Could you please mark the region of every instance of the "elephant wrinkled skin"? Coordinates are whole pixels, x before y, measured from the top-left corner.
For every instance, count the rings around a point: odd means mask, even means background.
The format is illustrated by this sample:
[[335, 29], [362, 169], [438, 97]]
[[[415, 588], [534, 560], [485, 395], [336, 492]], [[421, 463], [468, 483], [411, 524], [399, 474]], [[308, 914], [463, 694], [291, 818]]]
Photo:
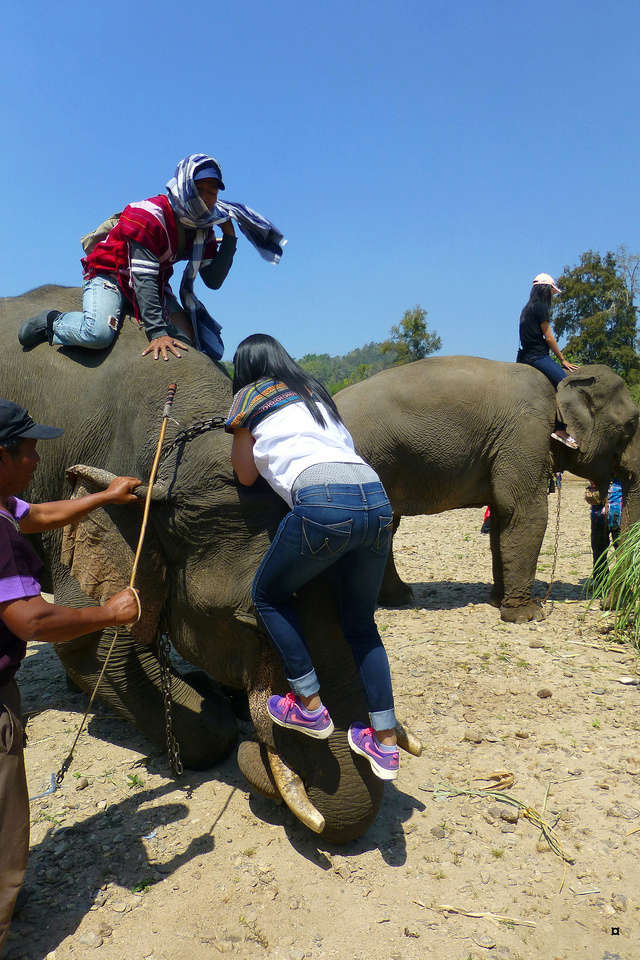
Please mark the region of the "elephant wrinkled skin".
[[[258, 741], [241, 743], [238, 760], [247, 779], [266, 795], [278, 798], [277, 776], [288, 784], [285, 799], [299, 817], [329, 841], [346, 842], [364, 833], [378, 812], [383, 787], [364, 760], [352, 755], [345, 732], [352, 720], [367, 721], [366, 703], [350, 649], [343, 638], [334, 598], [322, 579], [298, 592], [299, 613], [336, 731], [328, 741], [315, 741], [272, 725], [265, 708], [268, 695], [288, 689], [279, 661], [257, 626], [250, 600], [251, 579], [285, 510], [283, 502], [261, 480], [251, 489], [236, 485], [230, 462], [231, 437], [217, 429], [207, 430], [180, 445], [161, 461], [138, 583], [147, 615], [138, 628], [149, 641], [155, 634], [160, 606], [165, 599], [171, 639], [181, 655], [220, 684], [247, 692]], [[178, 389], [167, 433], [167, 445], [180, 429], [205, 419], [226, 414], [231, 400], [231, 383], [224, 369], [194, 350], [165, 364], [140, 356], [147, 340], [138, 328], [127, 321], [111, 350], [96, 352], [40, 346], [23, 353], [16, 336], [19, 321], [44, 309], [79, 307], [80, 290], [50, 287], [0, 301], [2, 395], [23, 404], [36, 420], [65, 427], [63, 438], [38, 444], [41, 461], [25, 499], [53, 500], [71, 496], [72, 486], [64, 469], [76, 463], [145, 479], [149, 476], [169, 380], [177, 380]], [[131, 556], [140, 530], [141, 511], [116, 505], [92, 514], [83, 530], [67, 535], [62, 553], [62, 530], [41, 535], [39, 544], [57, 602], [73, 606], [96, 602], [128, 582]], [[160, 747], [164, 747], [163, 709], [156, 648], [137, 643], [132, 631], [121, 631], [98, 695]], [[236, 741], [236, 722], [227, 699], [211, 687], [173, 675], [174, 727], [186, 767], [205, 768], [226, 756]], [[71, 679], [85, 691], [92, 691], [113, 634], [108, 631], [55, 646]]]
[[[603, 493], [613, 475], [622, 479], [624, 503], [623, 529], [640, 518], [640, 441], [637, 410], [621, 378], [604, 365], [583, 366], [562, 381], [556, 393], [546, 377], [530, 366], [471, 357], [435, 357], [392, 368], [337, 393], [335, 400], [359, 452], [379, 473], [392, 501], [395, 530], [402, 515], [435, 514], [454, 508], [492, 506], [491, 543], [493, 570], [492, 601], [500, 608], [502, 619], [516, 623], [543, 617], [541, 606], [532, 596], [537, 561], [547, 523], [547, 495], [550, 470], [567, 470], [593, 481]], [[411, 589], [399, 579], [391, 554], [380, 597], [380, 602], [392, 605], [412, 602]], [[556, 403], [559, 416], [581, 447], [574, 452], [550, 439], [556, 416]]]

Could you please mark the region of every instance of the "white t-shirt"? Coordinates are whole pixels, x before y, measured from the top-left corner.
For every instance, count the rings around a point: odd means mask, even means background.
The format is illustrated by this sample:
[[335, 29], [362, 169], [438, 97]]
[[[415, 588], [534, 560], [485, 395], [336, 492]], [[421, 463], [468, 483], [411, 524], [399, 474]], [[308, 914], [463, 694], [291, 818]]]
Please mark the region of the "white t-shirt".
[[276, 492], [292, 507], [291, 489], [296, 479], [303, 470], [320, 463], [336, 462], [361, 464], [366, 462], [356, 453], [351, 435], [342, 422], [336, 422], [321, 402], [316, 403], [327, 425], [324, 429], [314, 419], [305, 404], [301, 401], [289, 405], [263, 419], [251, 432], [255, 440], [253, 451], [254, 461], [259, 472]]

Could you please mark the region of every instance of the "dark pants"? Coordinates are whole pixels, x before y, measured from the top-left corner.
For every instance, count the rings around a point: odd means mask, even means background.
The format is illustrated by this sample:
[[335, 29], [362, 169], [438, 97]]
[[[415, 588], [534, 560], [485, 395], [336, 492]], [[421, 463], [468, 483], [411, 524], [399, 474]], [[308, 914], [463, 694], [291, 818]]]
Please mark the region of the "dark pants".
[[285, 516], [255, 576], [252, 597], [265, 628], [282, 659], [293, 692], [307, 697], [318, 691], [319, 685], [294, 606], [290, 600], [298, 589], [328, 569], [333, 568], [344, 634], [352, 649], [367, 699], [372, 726], [378, 731], [395, 727], [392, 689], [388, 660], [375, 623], [374, 614], [391, 541], [392, 511], [386, 492], [379, 482], [361, 484], [316, 484], [301, 488], [294, 495], [293, 511]]
[[24, 733], [21, 718], [21, 700], [17, 684], [12, 680], [0, 687], [0, 954], [7, 935], [16, 899], [23, 882], [27, 864], [29, 848], [29, 805], [23, 751]]
[[591, 543], [594, 572], [601, 557], [607, 553], [610, 540], [615, 549], [617, 547], [620, 535], [620, 527], [609, 528], [607, 516], [597, 516], [591, 515]]
[[550, 355], [535, 358], [523, 359], [519, 353], [517, 362], [525, 363], [534, 367], [544, 374], [556, 388], [561, 381], [567, 376], [567, 372], [557, 363], [554, 361]]

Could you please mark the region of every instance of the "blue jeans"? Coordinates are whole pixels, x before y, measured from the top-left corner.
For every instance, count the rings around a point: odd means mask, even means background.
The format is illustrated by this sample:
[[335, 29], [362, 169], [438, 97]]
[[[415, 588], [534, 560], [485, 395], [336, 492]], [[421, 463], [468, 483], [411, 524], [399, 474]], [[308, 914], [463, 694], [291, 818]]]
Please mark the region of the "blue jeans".
[[252, 598], [268, 635], [281, 656], [293, 693], [309, 696], [319, 691], [319, 684], [291, 597], [298, 589], [328, 569], [333, 568], [343, 630], [353, 652], [368, 703], [371, 723], [375, 730], [393, 729], [396, 724], [388, 659], [375, 623], [374, 614], [392, 536], [392, 510], [382, 483], [373, 482], [362, 484], [317, 484], [300, 488], [293, 496], [293, 510], [284, 517], [253, 581]]
[[89, 279], [85, 278], [83, 285], [83, 312], [78, 311], [63, 313], [53, 322], [53, 345], [79, 346], [90, 349], [105, 349], [111, 345], [120, 327], [124, 298], [122, 293], [116, 282], [109, 275], [103, 274]]
[[526, 363], [541, 371], [551, 382], [556, 388], [561, 380], [567, 376], [567, 372], [558, 364], [554, 361], [550, 355], [546, 356], [520, 360], [518, 362]]

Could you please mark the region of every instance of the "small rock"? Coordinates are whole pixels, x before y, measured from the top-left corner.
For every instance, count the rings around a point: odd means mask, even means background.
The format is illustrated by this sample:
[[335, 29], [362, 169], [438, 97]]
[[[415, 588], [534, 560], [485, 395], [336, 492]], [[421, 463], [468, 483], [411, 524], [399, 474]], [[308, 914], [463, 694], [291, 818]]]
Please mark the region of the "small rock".
[[127, 906], [125, 902], [117, 901], [119, 902], [114, 902], [111, 906], [112, 911], [119, 913], [123, 913], [127, 911]]
[[501, 810], [500, 815], [501, 819], [506, 822], [512, 824], [516, 824], [519, 819], [519, 809], [511, 807], [506, 809]]
[[463, 742], [469, 742], [479, 744], [483, 741], [483, 736], [477, 731], [469, 731], [464, 734], [463, 738]]
[[416, 930], [412, 930], [408, 927], [404, 927], [404, 936], [406, 937], [418, 939], [420, 935]]
[[542, 688], [536, 693], [537, 697], [541, 699], [548, 698], [552, 696], [552, 691], [547, 688]]
[[628, 805], [620, 803], [617, 803], [607, 810], [607, 816], [632, 820], [636, 818], [640, 815], [640, 811]]
[[529, 648], [534, 649], [540, 649], [540, 648], [544, 649], [544, 643], [542, 640], [533, 638], [528, 644]]
[[80, 791], [86, 789], [89, 785], [89, 780], [85, 777], [81, 777], [77, 780], [75, 790]]
[[113, 927], [109, 924], [104, 922], [100, 924], [99, 930], [99, 934], [104, 938], [111, 936], [113, 933]]
[[576, 768], [572, 769], [568, 769], [568, 773], [572, 776], [581, 776], [583, 772], [584, 771], [580, 768]]
[[444, 828], [440, 826], [431, 828], [430, 832], [435, 838], [440, 839], [444, 839], [446, 835]]
[[512, 823], [504, 823], [501, 827], [501, 833], [506, 834], [514, 833], [516, 830], [516, 825]]
[[495, 804], [488, 808], [488, 814], [495, 819], [500, 819], [503, 811], [501, 806]]
[[544, 853], [548, 852], [552, 849], [547, 842], [543, 840], [538, 840], [536, 844], [536, 851], [540, 853]]
[[600, 782], [596, 783], [596, 786], [603, 790], [608, 791], [610, 788], [609, 784], [605, 782]]
[[606, 693], [605, 689], [601, 688], [594, 688], [592, 691], [593, 694], [598, 695], [603, 695]]
[[526, 731], [516, 731], [515, 733], [515, 737], [519, 739], [527, 739], [530, 737], [530, 733]]
[[628, 902], [626, 896], [617, 893], [612, 895], [611, 902], [613, 907], [615, 911], [621, 913], [626, 912]]
[[78, 938], [78, 942], [84, 946], [95, 948], [102, 946], [103, 941], [102, 937], [93, 932], [88, 932], [83, 934]]

